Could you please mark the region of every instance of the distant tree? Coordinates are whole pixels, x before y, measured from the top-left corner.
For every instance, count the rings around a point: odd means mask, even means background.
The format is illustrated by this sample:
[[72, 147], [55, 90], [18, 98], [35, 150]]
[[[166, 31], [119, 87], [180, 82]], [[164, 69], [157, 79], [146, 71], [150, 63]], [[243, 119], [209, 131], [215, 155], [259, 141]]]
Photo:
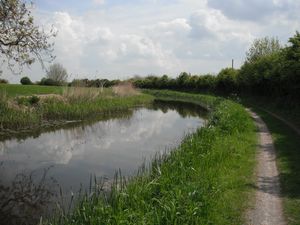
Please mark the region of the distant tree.
[[56, 63], [50, 66], [47, 72], [47, 76], [46, 78], [50, 79], [57, 83], [57, 85], [61, 85], [65, 83], [67, 81], [67, 77], [68, 77], [67, 71], [63, 66], [62, 64]]
[[[37, 58], [43, 66], [43, 60], [52, 61], [54, 58], [53, 53], [53, 43], [49, 42], [53, 36], [54, 38], [56, 34], [53, 28], [49, 33], [47, 33], [34, 24], [34, 20], [28, 5], [25, 0], [0, 0], [0, 54], [2, 62], [7, 62], [9, 68], [15, 73], [19, 73], [24, 65], [31, 65]], [[19, 72], [17, 72], [16, 66], [18, 66]]]
[[30, 78], [26, 77], [23, 77], [20, 79], [20, 83], [23, 85], [28, 85], [32, 84], [32, 80], [31, 82]]
[[176, 81], [177, 79], [177, 84], [178, 88], [182, 88], [182, 89], [186, 88], [188, 82], [191, 75], [192, 74], [190, 74], [186, 72], [183, 72], [177, 77]]
[[164, 74], [163, 76], [159, 78], [158, 83], [158, 87], [164, 89], [164, 88], [168, 88], [169, 84], [168, 86], [169, 80], [169, 79], [168, 75]]
[[250, 48], [246, 53], [246, 63], [250, 63], [255, 61], [259, 59], [261, 57], [269, 55], [280, 51], [281, 50], [281, 46], [278, 39], [273, 37], [265, 37], [263, 38], [254, 40]]
[[216, 76], [215, 76], [211, 74], [205, 74], [207, 75], [200, 76], [198, 82], [200, 86], [200, 91], [202, 90], [206, 91], [211, 92], [215, 91], [216, 81]]
[[288, 41], [290, 45], [286, 48], [286, 56], [288, 60], [292, 60], [298, 62], [299, 64], [300, 60], [300, 34], [297, 30], [296, 33], [293, 37], [289, 38], [289, 41]]
[[228, 94], [231, 93], [236, 92], [238, 87], [237, 82], [237, 77], [239, 73], [239, 71], [235, 69], [231, 68], [225, 68], [221, 70], [217, 76], [216, 81], [216, 90], [219, 92]]
[[40, 82], [39, 81], [39, 85], [52, 86], [56, 86], [61, 85], [52, 79], [50, 78], [42, 78]]

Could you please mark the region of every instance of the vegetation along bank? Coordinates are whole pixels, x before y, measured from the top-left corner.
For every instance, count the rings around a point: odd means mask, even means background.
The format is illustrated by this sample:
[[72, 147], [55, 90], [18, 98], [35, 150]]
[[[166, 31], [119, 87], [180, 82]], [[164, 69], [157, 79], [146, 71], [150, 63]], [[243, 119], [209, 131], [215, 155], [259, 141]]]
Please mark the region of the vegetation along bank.
[[158, 157], [152, 162], [151, 166], [142, 167], [138, 176], [131, 178], [129, 182], [121, 176], [117, 176], [110, 192], [101, 191], [100, 186], [96, 186], [93, 192], [79, 201], [72, 212], [68, 214], [62, 213], [47, 224], [156, 224], [243, 224], [243, 212], [249, 205], [247, 200], [250, 195], [253, 181], [253, 170], [255, 162], [256, 136], [255, 127], [252, 120], [242, 106], [229, 100], [205, 95], [188, 94], [171, 91], [146, 91], [157, 99], [186, 101], [204, 105], [211, 110], [209, 121], [206, 127], [198, 129], [196, 133], [186, 137], [180, 146], [166, 155]]
[[5, 132], [20, 130], [32, 130], [53, 122], [62, 121], [86, 120], [105, 114], [123, 110], [152, 102], [153, 98], [149, 95], [142, 94], [138, 92], [130, 86], [126, 85], [121, 85], [108, 89], [72, 87], [55, 87], [33, 86], [9, 85], [0, 85], [0, 131]]

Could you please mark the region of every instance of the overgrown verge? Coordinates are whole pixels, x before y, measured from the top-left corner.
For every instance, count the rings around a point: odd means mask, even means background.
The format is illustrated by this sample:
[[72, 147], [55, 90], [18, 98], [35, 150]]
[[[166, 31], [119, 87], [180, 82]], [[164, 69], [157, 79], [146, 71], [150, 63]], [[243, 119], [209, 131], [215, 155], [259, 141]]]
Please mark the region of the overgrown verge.
[[206, 224], [243, 224], [243, 212], [248, 203], [248, 198], [253, 182], [253, 168], [255, 163], [256, 135], [254, 123], [242, 106], [231, 101], [210, 96], [198, 95], [167, 91], [146, 91], [161, 99], [168, 99], [185, 101], [203, 105], [211, 109], [211, 114], [208, 124], [205, 128], [201, 128], [195, 133], [187, 137], [178, 148], [168, 154], [155, 159], [148, 169], [143, 168], [140, 174], [126, 182], [121, 176], [117, 177], [109, 193], [105, 192], [99, 186], [95, 187], [93, 194], [88, 195], [78, 203], [72, 213], [68, 214], [61, 212], [60, 216], [53, 220], [49, 224], [93, 224], [97, 225], [102, 224], [165, 224], [187, 224], [191, 225]]
[[274, 113], [279, 116], [283, 118], [294, 126], [300, 129], [300, 106], [299, 102], [295, 101], [293, 101], [284, 97], [277, 98], [273, 98], [271, 99], [267, 97], [255, 96], [248, 96], [246, 95], [241, 97], [241, 99], [243, 103], [250, 106], [254, 106], [257, 110], [259, 107], [261, 111], [264, 110]]

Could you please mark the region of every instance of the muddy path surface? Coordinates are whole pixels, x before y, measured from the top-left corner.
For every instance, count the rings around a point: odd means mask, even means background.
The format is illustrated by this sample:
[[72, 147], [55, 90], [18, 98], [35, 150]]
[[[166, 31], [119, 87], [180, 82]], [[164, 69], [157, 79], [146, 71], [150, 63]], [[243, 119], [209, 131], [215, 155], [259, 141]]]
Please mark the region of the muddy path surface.
[[257, 159], [258, 163], [257, 164], [256, 172], [255, 199], [253, 207], [246, 213], [246, 219], [248, 225], [283, 225], [287, 224], [283, 215], [282, 200], [280, 194], [280, 187], [279, 174], [276, 163], [276, 154], [271, 135], [266, 125], [258, 115], [253, 112], [249, 110], [249, 112], [253, 118], [256, 124], [258, 130], [259, 140]]

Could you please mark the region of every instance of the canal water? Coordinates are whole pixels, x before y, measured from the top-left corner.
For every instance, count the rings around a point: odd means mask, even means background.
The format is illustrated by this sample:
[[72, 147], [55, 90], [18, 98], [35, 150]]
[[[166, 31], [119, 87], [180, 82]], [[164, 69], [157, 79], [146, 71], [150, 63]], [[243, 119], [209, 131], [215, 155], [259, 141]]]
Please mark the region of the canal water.
[[0, 142], [0, 224], [34, 224], [45, 212], [49, 213], [49, 207], [53, 208], [54, 202], [64, 201], [70, 201], [70, 197], [80, 191], [91, 189], [91, 179], [111, 180], [117, 170], [121, 170], [123, 176], [134, 176], [142, 163], [148, 164], [155, 155], [165, 153], [179, 145], [184, 137], [204, 125], [206, 112], [196, 105], [178, 102], [155, 101], [153, 105], [113, 114], [110, 119], [105, 116], [105, 120], [91, 121], [69, 125], [60, 129], [44, 131], [20, 138], [12, 138]]

